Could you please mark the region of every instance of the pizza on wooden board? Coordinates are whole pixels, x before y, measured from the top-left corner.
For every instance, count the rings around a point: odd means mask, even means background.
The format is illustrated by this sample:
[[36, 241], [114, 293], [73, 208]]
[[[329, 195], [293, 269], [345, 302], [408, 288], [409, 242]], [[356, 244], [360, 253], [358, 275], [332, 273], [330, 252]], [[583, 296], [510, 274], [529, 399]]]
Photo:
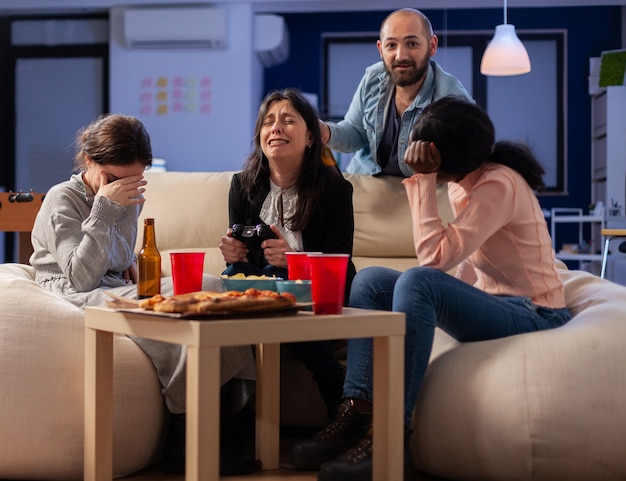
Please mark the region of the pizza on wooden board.
[[186, 314], [193, 313], [203, 314], [223, 312], [236, 313], [271, 311], [296, 305], [296, 297], [289, 293], [278, 293], [273, 291], [250, 288], [242, 292], [238, 291], [217, 292], [205, 291], [168, 297], [158, 295], [139, 301], [139, 307], [157, 312]]

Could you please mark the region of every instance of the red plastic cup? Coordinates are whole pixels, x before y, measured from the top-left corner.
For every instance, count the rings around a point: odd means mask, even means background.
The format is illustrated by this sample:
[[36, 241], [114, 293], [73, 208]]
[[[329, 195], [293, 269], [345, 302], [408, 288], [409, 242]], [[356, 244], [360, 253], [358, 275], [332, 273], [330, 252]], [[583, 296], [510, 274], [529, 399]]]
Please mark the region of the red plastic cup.
[[173, 290], [175, 295], [198, 291], [202, 290], [203, 273], [205, 252], [179, 252], [170, 254], [173, 283]]
[[308, 255], [311, 254], [321, 254], [321, 252], [286, 252], [285, 254], [287, 259], [288, 269], [288, 280], [311, 280], [311, 276]]
[[311, 288], [314, 314], [340, 314], [343, 308], [346, 278], [349, 254], [308, 254], [312, 279]]

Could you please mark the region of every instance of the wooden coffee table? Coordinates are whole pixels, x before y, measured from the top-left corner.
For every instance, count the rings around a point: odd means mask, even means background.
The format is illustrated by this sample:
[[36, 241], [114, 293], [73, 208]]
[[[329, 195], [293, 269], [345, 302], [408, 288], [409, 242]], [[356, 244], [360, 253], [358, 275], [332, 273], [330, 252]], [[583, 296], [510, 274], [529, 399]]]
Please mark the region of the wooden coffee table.
[[274, 317], [214, 320], [194, 320], [157, 317], [149, 314], [124, 312], [102, 307], [86, 307], [85, 312], [85, 430], [84, 481], [110, 481], [112, 477], [113, 335], [119, 333], [179, 344], [187, 346], [186, 481], [214, 481], [219, 479], [220, 348], [224, 346], [257, 345], [256, 427], [256, 455], [263, 469], [279, 469], [279, 455], [280, 343], [370, 337], [374, 338], [374, 408], [373, 412], [374, 442], [373, 467], [375, 481], [403, 480], [404, 343], [405, 318], [403, 313], [344, 308], [342, 315], [316, 315], [306, 312]]

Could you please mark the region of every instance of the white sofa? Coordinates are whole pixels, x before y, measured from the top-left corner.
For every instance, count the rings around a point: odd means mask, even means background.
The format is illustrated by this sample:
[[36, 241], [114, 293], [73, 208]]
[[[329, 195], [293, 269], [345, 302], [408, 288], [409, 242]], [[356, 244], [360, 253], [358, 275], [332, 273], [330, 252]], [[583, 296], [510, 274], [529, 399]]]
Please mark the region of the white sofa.
[[[415, 413], [413, 444], [414, 457], [421, 471], [452, 480], [509, 481], [593, 481], [626, 479], [626, 458], [622, 453], [626, 430], [626, 409], [622, 406], [626, 393], [626, 348], [626, 288], [579, 271], [562, 270], [567, 301], [576, 317], [567, 325], [554, 331], [521, 335], [499, 340], [460, 344], [438, 331], [430, 365]], [[3, 264], [0, 273], [0, 479], [82, 480], [83, 440], [83, 361], [84, 353], [82, 311], [36, 285], [29, 265]], [[232, 172], [208, 173], [149, 173], [143, 217], [154, 217], [158, 247], [163, 255], [163, 275], [170, 272], [168, 253], [173, 250], [203, 250], [207, 253], [204, 271], [218, 275], [224, 266], [217, 244], [228, 224], [227, 195]], [[118, 477], [141, 469], [158, 460], [165, 412], [157, 378], [150, 362], [131, 340], [120, 336], [115, 342], [114, 471]], [[354, 186], [355, 230], [354, 261], [358, 269], [368, 265], [382, 265], [402, 269], [415, 265], [407, 200], [398, 179], [347, 175]], [[326, 422], [323, 405], [310, 377], [297, 361], [286, 358], [282, 365], [281, 420], [285, 425], [318, 426]], [[444, 190], [440, 191], [440, 211], [444, 220], [451, 217]]]

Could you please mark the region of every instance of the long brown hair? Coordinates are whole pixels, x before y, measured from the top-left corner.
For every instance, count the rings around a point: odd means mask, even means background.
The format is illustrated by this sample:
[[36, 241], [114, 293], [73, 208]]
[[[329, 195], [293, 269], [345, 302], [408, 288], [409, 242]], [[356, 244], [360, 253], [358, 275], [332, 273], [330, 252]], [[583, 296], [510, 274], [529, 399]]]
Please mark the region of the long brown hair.
[[269, 162], [261, 147], [260, 133], [263, 121], [271, 104], [276, 101], [287, 100], [303, 118], [311, 137], [312, 143], [310, 147], [305, 150], [304, 157], [295, 185], [298, 196], [298, 201], [294, 215], [285, 221], [292, 231], [300, 231], [309, 224], [318, 205], [326, 183], [325, 179], [331, 172], [340, 173], [336, 165], [330, 167], [323, 164], [322, 157], [322, 151], [323, 147], [319, 125], [318, 116], [314, 108], [299, 90], [289, 88], [282, 90], [274, 90], [268, 93], [259, 108], [253, 140], [254, 149], [248, 157], [241, 175], [243, 194], [251, 201], [262, 185], [269, 186], [270, 171]]

